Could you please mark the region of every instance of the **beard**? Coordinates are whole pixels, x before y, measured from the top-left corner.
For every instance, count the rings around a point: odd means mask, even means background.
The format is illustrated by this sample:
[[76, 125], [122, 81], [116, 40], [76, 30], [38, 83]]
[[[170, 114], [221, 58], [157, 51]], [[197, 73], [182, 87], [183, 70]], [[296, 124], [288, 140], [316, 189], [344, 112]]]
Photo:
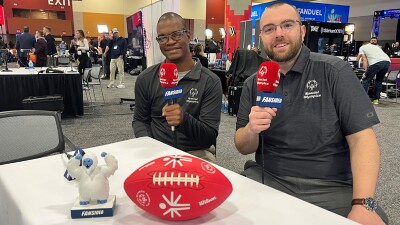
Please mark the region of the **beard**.
[[266, 48], [266, 55], [272, 60], [276, 62], [287, 62], [295, 58], [299, 52], [302, 46], [302, 39], [300, 35], [299, 38], [293, 42], [290, 42], [288, 43], [293, 45], [293, 47], [289, 49], [289, 51], [283, 54], [282, 54], [275, 52], [273, 46], [270, 46]]

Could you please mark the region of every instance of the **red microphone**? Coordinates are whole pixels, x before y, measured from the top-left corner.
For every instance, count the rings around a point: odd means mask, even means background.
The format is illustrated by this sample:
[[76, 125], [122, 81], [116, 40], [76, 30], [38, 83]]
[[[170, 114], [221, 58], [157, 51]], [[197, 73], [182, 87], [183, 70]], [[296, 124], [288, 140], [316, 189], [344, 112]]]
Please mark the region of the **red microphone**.
[[[261, 64], [257, 73], [256, 81], [257, 83], [257, 90], [256, 105], [262, 107], [281, 108], [282, 104], [282, 96], [274, 93], [279, 84], [280, 76], [279, 68], [279, 64], [274, 62], [270, 61], [268, 62], [264, 62]], [[260, 133], [260, 141], [262, 164], [262, 168], [265, 168], [264, 157], [264, 131]], [[264, 185], [264, 174], [262, 171], [262, 182]]]
[[259, 92], [263, 92], [274, 93], [279, 83], [280, 77], [279, 69], [279, 65], [275, 62], [270, 61], [268, 62], [264, 62], [261, 64], [257, 73], [257, 89]]
[[[179, 98], [183, 96], [183, 91], [181, 86], [177, 86], [179, 80], [178, 77], [178, 71], [176, 65], [172, 63], [163, 63], [160, 68], [159, 75], [161, 85], [164, 89], [164, 100], [168, 101], [168, 105], [176, 104], [176, 99]], [[174, 126], [171, 127], [172, 131], [176, 130]]]
[[173, 88], [177, 86], [178, 82], [178, 71], [176, 65], [172, 63], [163, 63], [160, 68], [159, 74], [160, 80], [160, 82], [163, 88]]
[[274, 62], [270, 61], [268, 62], [264, 62], [261, 64], [257, 73], [256, 81], [257, 83], [257, 92], [258, 90], [256, 101], [256, 105], [262, 107], [281, 108], [282, 104], [282, 95], [274, 94], [275, 91], [278, 86], [280, 78], [279, 66], [280, 65]]

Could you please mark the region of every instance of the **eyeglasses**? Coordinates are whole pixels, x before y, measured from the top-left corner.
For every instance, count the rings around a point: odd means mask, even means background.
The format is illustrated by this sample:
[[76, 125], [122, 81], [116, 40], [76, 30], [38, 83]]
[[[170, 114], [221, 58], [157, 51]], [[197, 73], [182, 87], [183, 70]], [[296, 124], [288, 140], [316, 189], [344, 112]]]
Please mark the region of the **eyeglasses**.
[[295, 20], [286, 20], [277, 25], [273, 24], [268, 24], [263, 27], [261, 31], [264, 34], [269, 35], [275, 32], [278, 26], [282, 29], [282, 31], [286, 32], [292, 30], [295, 25], [297, 24], [301, 25], [301, 21]]
[[163, 35], [156, 37], [157, 42], [160, 44], [166, 44], [170, 38], [175, 41], [177, 41], [181, 40], [184, 36], [185, 32], [189, 32], [187, 30], [183, 29], [184, 30], [180, 30], [170, 33], [172, 34], [167, 35]]

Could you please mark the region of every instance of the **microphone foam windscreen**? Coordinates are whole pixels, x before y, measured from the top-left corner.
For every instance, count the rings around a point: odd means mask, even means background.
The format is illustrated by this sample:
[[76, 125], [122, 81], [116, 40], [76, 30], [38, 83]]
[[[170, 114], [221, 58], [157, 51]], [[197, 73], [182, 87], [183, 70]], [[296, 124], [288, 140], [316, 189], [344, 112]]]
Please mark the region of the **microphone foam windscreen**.
[[257, 90], [260, 92], [267, 92], [274, 93], [279, 83], [280, 75], [279, 70], [279, 66], [280, 65], [275, 62], [270, 61], [266, 62], [263, 62], [260, 66], [257, 73]]
[[163, 88], [172, 88], [177, 86], [178, 82], [178, 71], [176, 65], [172, 63], [163, 63], [160, 68], [159, 74], [160, 82]]

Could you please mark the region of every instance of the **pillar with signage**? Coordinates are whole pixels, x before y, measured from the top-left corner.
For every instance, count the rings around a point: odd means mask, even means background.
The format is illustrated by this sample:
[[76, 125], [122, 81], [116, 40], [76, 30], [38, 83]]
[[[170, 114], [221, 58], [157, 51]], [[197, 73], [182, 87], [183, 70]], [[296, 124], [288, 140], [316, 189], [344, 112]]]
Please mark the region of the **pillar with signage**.
[[[246, 20], [250, 20], [251, 8], [251, 0], [231, 0], [226, 2], [225, 13], [226, 17], [225, 24], [225, 30], [229, 30], [229, 34], [227, 36], [224, 49], [225, 49], [227, 53], [232, 53], [239, 47], [240, 41], [240, 22]], [[229, 54], [229, 58], [232, 59], [232, 54]]]

